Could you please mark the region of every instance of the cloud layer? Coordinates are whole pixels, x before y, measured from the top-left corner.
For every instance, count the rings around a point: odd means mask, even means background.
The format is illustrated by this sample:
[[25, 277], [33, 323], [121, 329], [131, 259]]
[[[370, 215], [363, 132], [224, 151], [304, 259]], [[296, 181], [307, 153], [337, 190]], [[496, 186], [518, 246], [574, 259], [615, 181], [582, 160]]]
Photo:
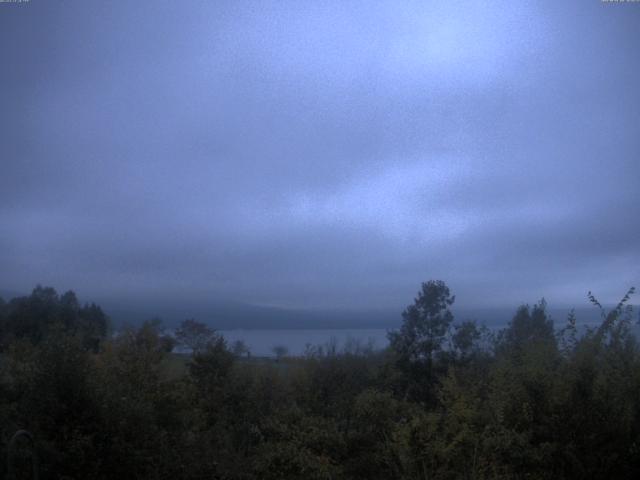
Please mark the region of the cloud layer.
[[407, 304], [423, 279], [445, 278], [465, 305], [510, 305], [544, 296], [558, 303], [581, 302], [589, 288], [610, 302], [640, 280], [640, 224], [635, 220], [640, 202], [640, 58], [638, 54], [640, 7], [594, 2], [541, 2], [532, 7], [512, 2], [465, 5], [448, 2], [379, 2], [116, 2], [112, 4], [72, 1], [59, 4], [40, 2], [0, 5], [1, 72], [0, 77], [0, 287], [25, 291], [39, 281], [95, 298], [172, 295], [181, 300], [215, 298], [286, 307], [393, 307]]

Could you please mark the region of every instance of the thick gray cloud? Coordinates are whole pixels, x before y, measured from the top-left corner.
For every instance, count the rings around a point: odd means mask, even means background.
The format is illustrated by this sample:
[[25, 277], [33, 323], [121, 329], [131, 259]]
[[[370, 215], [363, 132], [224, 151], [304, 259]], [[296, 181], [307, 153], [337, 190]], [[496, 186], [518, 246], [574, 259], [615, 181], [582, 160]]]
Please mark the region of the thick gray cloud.
[[0, 288], [27, 291], [37, 282], [76, 290], [84, 297], [173, 296], [182, 300], [212, 298], [288, 307], [396, 307], [409, 303], [421, 280], [445, 278], [464, 305], [510, 305], [543, 297], [557, 304], [581, 302], [590, 288], [611, 302], [640, 279], [640, 223], [636, 220], [640, 197], [640, 5], [593, 2], [302, 2], [31, 2], [0, 5], [0, 224]]

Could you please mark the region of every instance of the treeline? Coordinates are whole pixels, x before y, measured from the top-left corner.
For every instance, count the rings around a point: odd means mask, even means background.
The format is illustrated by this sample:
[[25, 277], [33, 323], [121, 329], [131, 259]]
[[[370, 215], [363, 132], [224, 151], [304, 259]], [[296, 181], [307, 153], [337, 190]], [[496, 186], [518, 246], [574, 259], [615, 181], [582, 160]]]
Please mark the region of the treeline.
[[[197, 321], [184, 322], [177, 338], [194, 352], [187, 358], [171, 353], [173, 342], [154, 321], [111, 335], [106, 315], [95, 305], [80, 306], [72, 291], [58, 296], [53, 289], [37, 287], [30, 296], [0, 303], [0, 473], [31, 479], [31, 463], [37, 460], [41, 479], [425, 479], [546, 479], [637, 478], [640, 473], [640, 351], [631, 331], [632, 313], [627, 303], [633, 289], [608, 313], [592, 295], [589, 300], [602, 311], [602, 325], [580, 332], [572, 314], [562, 329], [555, 328], [542, 303], [518, 308], [509, 326], [495, 335], [472, 322], [455, 323], [450, 310], [454, 298], [443, 281], [424, 282], [413, 304], [404, 311], [401, 329], [389, 333], [390, 346], [382, 352], [355, 345], [340, 351], [335, 348], [310, 348], [304, 357], [267, 361], [247, 360], [241, 348], [231, 349], [222, 338]], [[33, 436], [35, 448], [23, 439], [9, 444], [15, 432], [26, 429]]]

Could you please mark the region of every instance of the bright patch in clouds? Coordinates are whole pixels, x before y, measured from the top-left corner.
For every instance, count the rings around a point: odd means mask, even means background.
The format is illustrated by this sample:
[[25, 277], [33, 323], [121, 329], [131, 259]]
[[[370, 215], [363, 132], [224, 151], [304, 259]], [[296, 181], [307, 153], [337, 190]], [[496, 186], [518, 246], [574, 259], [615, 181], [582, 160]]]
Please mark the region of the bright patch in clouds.
[[306, 227], [345, 227], [356, 230], [365, 229], [399, 241], [415, 241], [426, 243], [449, 240], [462, 234], [469, 225], [469, 220], [465, 214], [447, 209], [440, 199], [448, 190], [457, 189], [466, 181], [470, 181], [472, 174], [471, 167], [463, 162], [449, 161], [429, 162], [423, 161], [372, 170], [346, 182], [331, 192], [300, 192], [288, 198], [287, 215], [293, 222]]
[[456, 3], [450, 2], [420, 2], [401, 12], [405, 20], [399, 27], [399, 33], [390, 40], [387, 48], [389, 66], [396, 69], [401, 73], [437, 81], [445, 81], [449, 84], [485, 84], [492, 81], [501, 81], [510, 76], [513, 69], [525, 53], [529, 55], [536, 51], [541, 52], [550, 43], [549, 30], [544, 17], [535, 12], [532, 5], [520, 4], [518, 9], [510, 8], [508, 4], [475, 2]]

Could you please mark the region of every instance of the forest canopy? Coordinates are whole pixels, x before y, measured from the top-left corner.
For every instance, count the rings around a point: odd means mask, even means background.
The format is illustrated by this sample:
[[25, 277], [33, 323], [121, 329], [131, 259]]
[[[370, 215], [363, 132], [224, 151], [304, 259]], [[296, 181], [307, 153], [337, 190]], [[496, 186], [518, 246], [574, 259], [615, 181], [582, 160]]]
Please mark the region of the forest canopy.
[[[158, 320], [112, 332], [107, 315], [95, 304], [81, 305], [72, 291], [59, 295], [53, 288], [37, 286], [30, 295], [0, 302], [0, 457], [3, 473], [28, 479], [35, 464], [41, 478], [270, 479], [636, 478], [640, 471], [640, 353], [632, 328], [631, 290], [608, 312], [590, 292], [589, 301], [602, 312], [601, 325], [582, 329], [572, 313], [563, 325], [554, 325], [544, 301], [518, 307], [507, 327], [495, 333], [472, 321], [457, 322], [451, 310], [455, 298], [444, 281], [423, 282], [414, 302], [403, 311], [401, 328], [389, 332], [389, 346], [380, 351], [355, 343], [340, 349], [333, 345], [310, 347], [304, 356], [278, 355], [276, 360], [249, 356], [246, 344], [229, 346], [220, 334], [194, 319], [186, 319], [173, 336], [166, 333]], [[174, 353], [175, 344], [189, 347], [191, 353]], [[13, 437], [26, 430], [33, 443]]]

